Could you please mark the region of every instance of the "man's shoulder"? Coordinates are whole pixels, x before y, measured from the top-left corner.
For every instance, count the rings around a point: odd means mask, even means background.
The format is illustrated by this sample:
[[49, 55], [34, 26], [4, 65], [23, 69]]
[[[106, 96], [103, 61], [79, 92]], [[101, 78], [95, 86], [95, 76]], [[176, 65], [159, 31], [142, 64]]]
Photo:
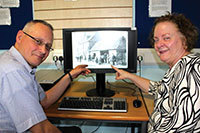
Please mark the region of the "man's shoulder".
[[0, 72], [3, 72], [1, 71], [6, 72], [7, 72], [11, 70], [14, 70], [19, 69], [23, 67], [23, 65], [19, 62], [17, 60], [13, 55], [12, 57], [12, 54], [8, 52], [6, 52], [0, 55]]

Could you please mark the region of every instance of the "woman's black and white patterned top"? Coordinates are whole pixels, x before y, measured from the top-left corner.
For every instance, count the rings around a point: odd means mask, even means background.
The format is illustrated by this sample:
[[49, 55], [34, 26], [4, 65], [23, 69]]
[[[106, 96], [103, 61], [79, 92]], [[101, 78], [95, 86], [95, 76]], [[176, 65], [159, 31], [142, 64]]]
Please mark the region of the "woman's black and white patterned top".
[[200, 132], [200, 55], [196, 54], [190, 54], [185, 56], [178, 61], [171, 69], [169, 69], [162, 80], [158, 82], [150, 81], [150, 86], [149, 93], [155, 95], [154, 110], [149, 121], [148, 128], [148, 132], [156, 133], [155, 132], [161, 133], [165, 132], [169, 133], [170, 132], [187, 132], [191, 133], [196, 132]]

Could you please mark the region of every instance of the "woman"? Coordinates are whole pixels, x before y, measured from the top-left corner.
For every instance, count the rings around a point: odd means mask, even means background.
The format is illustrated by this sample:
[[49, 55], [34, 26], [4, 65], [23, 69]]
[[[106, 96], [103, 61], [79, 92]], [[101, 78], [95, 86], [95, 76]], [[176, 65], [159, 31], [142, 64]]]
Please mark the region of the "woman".
[[196, 54], [190, 53], [196, 43], [198, 38], [198, 33], [197, 29], [184, 15], [180, 14], [168, 14], [156, 19], [153, 26], [151, 36], [151, 42], [153, 45], [157, 54], [161, 60], [169, 66], [169, 69], [166, 73], [161, 81], [157, 82], [152, 81], [138, 76], [119, 69], [112, 66], [116, 71], [116, 79], [129, 79], [145, 92], [147, 92], [150, 94], [155, 95], [155, 101], [154, 110], [150, 118], [148, 126], [148, 132], [189, 132], [200, 132], [200, 78], [200, 56]]

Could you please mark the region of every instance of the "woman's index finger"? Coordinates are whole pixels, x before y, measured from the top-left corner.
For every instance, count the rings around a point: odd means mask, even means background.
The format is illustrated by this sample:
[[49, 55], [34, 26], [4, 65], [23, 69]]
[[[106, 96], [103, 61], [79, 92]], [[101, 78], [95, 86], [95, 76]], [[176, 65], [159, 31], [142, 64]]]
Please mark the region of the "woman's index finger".
[[120, 70], [112, 65], [111, 66], [114, 70], [118, 71]]

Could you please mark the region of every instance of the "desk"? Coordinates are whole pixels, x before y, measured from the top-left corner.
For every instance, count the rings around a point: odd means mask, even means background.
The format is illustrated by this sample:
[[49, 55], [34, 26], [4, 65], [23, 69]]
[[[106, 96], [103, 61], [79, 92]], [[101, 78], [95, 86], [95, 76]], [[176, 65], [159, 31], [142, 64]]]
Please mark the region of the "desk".
[[[108, 86], [107, 84], [107, 88], [114, 90], [117, 93], [113, 96], [116, 97], [123, 97], [127, 99], [128, 107], [128, 112], [126, 113], [120, 113], [92, 112], [71, 111], [61, 111], [57, 110], [59, 104], [64, 96], [83, 96], [87, 97], [85, 92], [90, 89], [95, 88], [95, 83], [91, 82], [80, 82], [76, 81], [72, 83], [70, 87], [60, 99], [54, 104], [49, 108], [45, 110], [47, 117], [55, 118], [74, 119], [94, 120], [109, 121], [115, 121], [127, 123], [142, 122], [147, 122], [148, 120], [148, 116], [145, 109], [144, 104], [145, 103], [142, 103], [142, 107], [138, 108], [133, 107], [133, 99], [137, 99], [137, 95], [140, 95], [138, 91], [134, 94], [136, 96], [132, 96], [132, 90], [125, 88], [126, 87], [130, 87], [132, 86], [126, 83], [120, 82], [110, 83], [114, 85], [112, 86]], [[148, 109], [150, 113], [153, 111], [153, 97], [146, 94], [144, 94], [144, 96]], [[138, 98], [142, 101], [141, 97]]]
[[40, 84], [45, 91], [46, 91], [52, 87], [53, 87], [54, 84], [58, 82], [60, 78], [64, 75], [64, 71], [63, 70], [49, 69], [46, 70], [44, 69], [37, 71], [35, 75], [36, 75], [36, 79]]

